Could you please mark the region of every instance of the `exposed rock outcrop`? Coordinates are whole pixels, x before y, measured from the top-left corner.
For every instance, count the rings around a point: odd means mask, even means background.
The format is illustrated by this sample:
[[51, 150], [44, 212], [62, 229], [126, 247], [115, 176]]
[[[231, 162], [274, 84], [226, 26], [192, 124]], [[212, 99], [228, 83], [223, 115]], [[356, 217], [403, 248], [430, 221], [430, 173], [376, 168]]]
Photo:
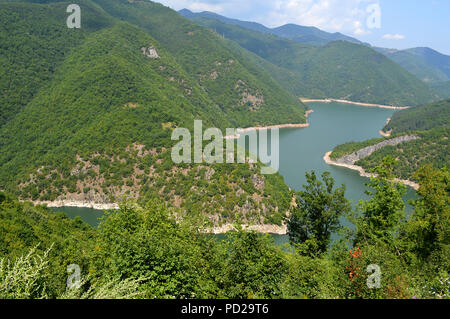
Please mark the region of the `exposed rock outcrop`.
[[155, 59], [160, 58], [156, 50], [153, 46], [148, 46], [150, 47], [142, 47], [141, 50], [144, 55], [149, 58]]
[[[336, 166], [345, 167], [359, 172], [360, 176], [367, 177], [372, 177], [377, 175], [366, 171], [362, 167], [355, 165], [357, 161], [369, 156], [374, 152], [379, 149], [385, 146], [390, 145], [394, 146], [403, 143], [421, 138], [413, 135], [407, 135], [383, 141], [375, 145], [364, 148], [358, 151], [348, 155], [342, 157], [336, 160], [331, 160], [330, 156], [333, 152], [327, 152], [323, 159], [327, 164]], [[408, 180], [404, 180], [396, 178], [394, 180], [403, 184], [411, 187], [416, 190], [419, 190], [419, 185], [412, 181]]]
[[346, 164], [352, 165], [359, 160], [360, 160], [369, 156], [376, 151], [388, 145], [394, 146], [402, 143], [407, 142], [414, 140], [419, 139], [419, 137], [412, 135], [405, 136], [397, 137], [392, 139], [386, 140], [375, 145], [369, 146], [359, 150], [358, 151], [348, 155], [346, 155], [336, 160], [337, 163]]

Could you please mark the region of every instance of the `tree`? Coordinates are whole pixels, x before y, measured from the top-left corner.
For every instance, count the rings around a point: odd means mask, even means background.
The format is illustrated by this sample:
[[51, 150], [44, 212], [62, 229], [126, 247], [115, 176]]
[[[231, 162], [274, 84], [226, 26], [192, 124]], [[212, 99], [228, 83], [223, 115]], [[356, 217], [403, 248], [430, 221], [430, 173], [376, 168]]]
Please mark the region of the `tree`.
[[292, 244], [300, 244], [309, 251], [307, 253], [312, 255], [325, 252], [330, 241], [331, 233], [335, 231], [339, 228], [339, 218], [350, 211], [350, 206], [349, 202], [345, 197], [345, 184], [334, 190], [334, 181], [329, 172], [324, 172], [322, 175], [323, 182], [318, 180], [314, 171], [310, 173], [306, 173], [307, 185], [302, 185], [305, 190], [298, 193], [297, 208], [290, 217], [288, 221], [288, 233]]
[[280, 284], [284, 275], [287, 271], [287, 267], [284, 255], [280, 249], [274, 246], [272, 240], [269, 236], [258, 234], [254, 232], [247, 232], [241, 230], [229, 234], [229, 240], [225, 242], [223, 258], [224, 261], [221, 276], [217, 278], [220, 287], [223, 287], [223, 296], [219, 296], [233, 299], [248, 298], [276, 298], [280, 296]]
[[214, 280], [209, 277], [207, 272], [214, 258], [210, 256], [215, 252], [214, 242], [199, 234], [183, 221], [179, 223], [171, 216], [171, 212], [159, 201], [151, 201], [143, 208], [131, 202], [124, 202], [118, 211], [107, 213], [101, 222], [98, 229], [99, 238], [94, 258], [95, 262], [92, 272], [98, 279], [107, 278], [113, 274], [123, 280], [128, 279], [145, 278], [140, 287], [146, 298], [189, 298], [209, 296], [214, 292]]
[[406, 191], [406, 187], [400, 183], [395, 181], [392, 172], [396, 161], [392, 157], [388, 156], [383, 159], [383, 163], [375, 168], [376, 176], [371, 178], [367, 185], [373, 190], [367, 190], [366, 194], [372, 197], [367, 201], [360, 201], [359, 208], [362, 214], [356, 221], [357, 227], [356, 242], [360, 243], [363, 241], [367, 242], [371, 238], [391, 240], [394, 230], [398, 228], [404, 217], [404, 211], [405, 205], [402, 197]]
[[450, 203], [450, 171], [446, 167], [440, 170], [432, 168], [432, 165], [427, 165], [420, 168], [415, 175], [419, 182], [420, 187], [417, 193], [419, 197], [414, 203], [415, 209], [411, 219], [407, 225], [407, 235], [408, 241], [413, 243], [412, 249], [422, 260], [426, 260], [430, 255], [448, 250], [449, 241]]

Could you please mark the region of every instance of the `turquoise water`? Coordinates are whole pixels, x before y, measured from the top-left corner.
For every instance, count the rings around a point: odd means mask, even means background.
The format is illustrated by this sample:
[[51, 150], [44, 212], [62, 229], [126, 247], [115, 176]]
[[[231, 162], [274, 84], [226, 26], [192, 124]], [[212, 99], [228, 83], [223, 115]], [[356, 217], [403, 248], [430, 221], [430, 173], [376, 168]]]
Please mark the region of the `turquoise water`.
[[[378, 132], [384, 126], [386, 119], [392, 116], [394, 110], [367, 107], [336, 103], [312, 103], [308, 105], [315, 111], [308, 117], [309, 127], [302, 129], [286, 129], [280, 130], [280, 167], [279, 172], [284, 178], [287, 185], [294, 189], [299, 190], [306, 181], [305, 172], [315, 170], [319, 175], [328, 170], [335, 180], [337, 185], [345, 184], [347, 189], [346, 196], [354, 205], [361, 199], [368, 198], [364, 193], [366, 189], [365, 184], [370, 180], [360, 176], [358, 172], [345, 168], [328, 165], [322, 160], [325, 153], [332, 150], [337, 145], [352, 141], [362, 141], [380, 136]], [[412, 198], [415, 190], [409, 189], [406, 199]]]
[[[318, 175], [325, 171], [329, 171], [335, 180], [337, 185], [345, 184], [347, 189], [346, 196], [354, 206], [359, 200], [368, 198], [364, 193], [368, 179], [360, 176], [358, 172], [346, 168], [327, 165], [323, 160], [324, 154], [340, 144], [352, 141], [361, 141], [373, 138], [380, 137], [378, 132], [384, 125], [387, 118], [392, 116], [394, 110], [367, 107], [336, 103], [310, 103], [309, 105], [314, 111], [308, 118], [309, 128], [291, 129], [281, 129], [279, 143], [280, 159], [279, 172], [284, 178], [287, 185], [294, 189], [299, 190], [306, 181], [305, 172], [315, 170]], [[102, 211], [85, 208], [65, 208], [54, 209], [65, 213], [70, 217], [80, 216], [85, 221], [94, 227], [98, 226], [98, 219], [103, 215]], [[274, 235], [276, 244], [281, 244], [288, 241], [287, 236]], [[409, 188], [405, 197], [406, 201], [414, 197], [415, 191]], [[406, 211], [411, 211], [409, 204]]]
[[69, 218], [74, 218], [78, 216], [85, 222], [90, 225], [94, 227], [97, 227], [100, 221], [100, 218], [104, 215], [104, 211], [102, 210], [98, 210], [89, 208], [67, 207], [60, 207], [58, 208], [52, 208], [52, 210], [65, 213]]

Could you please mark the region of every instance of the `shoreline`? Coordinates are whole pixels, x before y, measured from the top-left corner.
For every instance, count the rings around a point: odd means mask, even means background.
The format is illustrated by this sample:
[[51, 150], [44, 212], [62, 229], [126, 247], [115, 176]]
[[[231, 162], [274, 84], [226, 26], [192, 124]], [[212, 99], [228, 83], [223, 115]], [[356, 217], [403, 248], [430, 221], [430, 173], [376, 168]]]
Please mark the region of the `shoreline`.
[[[259, 126], [255, 127], [241, 128], [236, 130], [236, 134], [231, 136], [224, 136], [224, 139], [236, 139], [240, 138], [240, 134], [238, 133], [244, 133], [244, 132], [274, 129], [279, 128], [277, 129], [288, 128], [306, 128], [310, 126], [310, 124], [308, 123], [300, 123], [298, 124], [282, 124], [267, 126]], [[315, 111], [311, 109], [306, 111], [305, 110], [305, 114], [306, 120], [310, 114], [314, 112]]]
[[392, 130], [391, 130], [387, 132], [382, 131], [384, 130], [380, 130], [379, 133], [382, 137], [391, 137]]
[[56, 201], [33, 201], [31, 202], [35, 205], [47, 205], [47, 207], [52, 208], [70, 207], [83, 208], [87, 208], [99, 210], [108, 210], [119, 209], [119, 205], [116, 203], [100, 203], [84, 201], [64, 200], [58, 200]]
[[[359, 172], [360, 176], [369, 178], [377, 176], [375, 175], [377, 174], [365, 172], [365, 169], [360, 166], [348, 164], [340, 163], [333, 161], [330, 157], [333, 151], [329, 151], [324, 155], [323, 160], [324, 160], [326, 164], [336, 166], [342, 167], [357, 171]], [[409, 180], [404, 180], [396, 178], [395, 177], [394, 181], [399, 182], [403, 184], [412, 188], [417, 191], [419, 188], [419, 184]]]
[[[242, 225], [242, 228], [247, 231], [254, 231], [258, 233], [264, 234], [283, 235], [287, 235], [287, 226], [285, 225], [280, 226], [276, 225], [264, 224], [262, 225]], [[209, 228], [207, 229], [205, 233], [214, 235], [225, 234], [232, 231], [235, 231], [236, 229], [233, 224], [223, 224], [225, 225]]]
[[349, 104], [362, 106], [371, 107], [375, 107], [387, 109], [400, 110], [409, 109], [410, 107], [411, 106], [396, 107], [396, 106], [377, 104], [373, 104], [361, 102], [355, 102], [346, 100], [327, 98], [329, 99], [300, 99], [302, 103], [312, 103], [316, 102], [325, 103], [329, 103], [333, 102]]
[[[392, 132], [392, 129], [387, 132], [385, 132], [382, 128], [379, 132], [380, 135], [384, 137], [390, 137]], [[385, 127], [390, 123], [391, 119], [392, 118], [387, 118], [387, 120], [385, 126]]]
[[[119, 209], [119, 205], [115, 203], [96, 203], [84, 201], [65, 200], [60, 200], [56, 201], [21, 201], [24, 202], [30, 202], [36, 205], [45, 205], [50, 208], [76, 207], [77, 208], [86, 208], [98, 210], [112, 210]], [[287, 226], [285, 225], [281, 226], [268, 224], [264, 224], [262, 225], [242, 225], [243, 229], [250, 231], [255, 231], [262, 234], [287, 235]], [[228, 232], [236, 230], [233, 224], [226, 224], [224, 225], [210, 228], [206, 229], [205, 234], [212, 234], [216, 235], [221, 234], [225, 234]]]

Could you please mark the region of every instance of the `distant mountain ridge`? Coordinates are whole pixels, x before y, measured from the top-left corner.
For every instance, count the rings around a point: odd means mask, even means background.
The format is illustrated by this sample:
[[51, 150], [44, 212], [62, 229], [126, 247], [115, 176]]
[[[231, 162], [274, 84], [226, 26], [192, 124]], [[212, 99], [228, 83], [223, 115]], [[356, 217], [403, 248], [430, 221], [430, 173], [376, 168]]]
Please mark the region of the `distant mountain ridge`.
[[268, 34], [272, 34], [298, 42], [316, 45], [323, 45], [335, 41], [346, 41], [354, 43], [362, 44], [362, 42], [354, 38], [350, 37], [338, 32], [334, 33], [325, 32], [315, 27], [310, 27], [293, 24], [288, 24], [275, 28], [269, 28], [259, 23], [239, 20], [225, 17], [212, 12], [205, 11], [203, 12], [195, 13], [187, 9], [183, 9], [177, 12], [188, 19], [200, 17], [214, 19], [218, 20], [222, 22], [246, 28], [250, 30], [256, 31]]
[[427, 84], [433, 90], [438, 94], [440, 99], [446, 98], [450, 96], [449, 86], [446, 82], [450, 81], [450, 57], [430, 48], [425, 47], [421, 47], [402, 50], [374, 47], [367, 43], [364, 43], [352, 37], [347, 36], [338, 32], [334, 33], [329, 33], [314, 27], [309, 27], [292, 24], [288, 24], [275, 28], [269, 28], [259, 23], [228, 18], [215, 13], [206, 11], [195, 13], [187, 9], [179, 10], [179, 14], [191, 20], [198, 20], [203, 18], [216, 20], [227, 24], [241, 27], [249, 30], [272, 35], [291, 40], [299, 43], [322, 46], [335, 41], [346, 41], [351, 43], [360, 44], [370, 47], [386, 56], [412, 74]]
[[445, 82], [450, 80], [450, 56], [445, 55], [427, 47], [418, 47], [409, 49], [401, 50], [381, 48], [374, 48], [377, 50], [399, 64], [411, 73], [423, 81], [427, 83]]
[[274, 35], [249, 29], [235, 24], [230, 24], [216, 19], [196, 16], [188, 18], [200, 25], [208, 27], [215, 33], [227, 40], [231, 40], [277, 67], [269, 69], [273, 78], [298, 97], [309, 98], [332, 98], [367, 103], [400, 106], [410, 106], [429, 102], [438, 99], [438, 95], [428, 86], [396, 63], [382, 54], [365, 45], [346, 41], [335, 41], [319, 46], [298, 42]]

